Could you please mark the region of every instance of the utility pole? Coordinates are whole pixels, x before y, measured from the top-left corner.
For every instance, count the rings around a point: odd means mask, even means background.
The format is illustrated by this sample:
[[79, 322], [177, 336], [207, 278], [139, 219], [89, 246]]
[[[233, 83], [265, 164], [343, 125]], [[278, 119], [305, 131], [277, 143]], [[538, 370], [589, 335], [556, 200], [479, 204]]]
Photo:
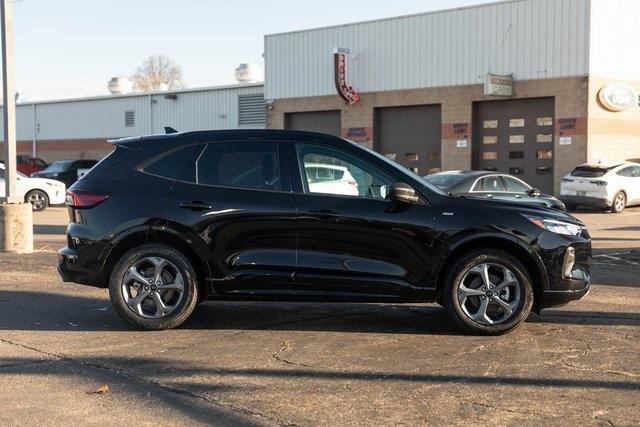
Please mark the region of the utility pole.
[[15, 203], [20, 201], [16, 199], [16, 129], [15, 106], [15, 91], [13, 75], [13, 42], [12, 19], [12, 0], [2, 0], [1, 10], [2, 14], [2, 22], [1, 26], [3, 89], [4, 142], [5, 178], [5, 196], [3, 201], [6, 203]]
[[26, 203], [17, 195], [16, 146], [16, 135], [15, 92], [13, 76], [13, 42], [12, 19], [12, 0], [0, 0], [1, 28], [3, 90], [4, 142], [5, 178], [4, 197], [0, 197], [0, 251], [19, 253], [31, 252], [33, 248], [33, 237], [32, 208], [30, 203]]

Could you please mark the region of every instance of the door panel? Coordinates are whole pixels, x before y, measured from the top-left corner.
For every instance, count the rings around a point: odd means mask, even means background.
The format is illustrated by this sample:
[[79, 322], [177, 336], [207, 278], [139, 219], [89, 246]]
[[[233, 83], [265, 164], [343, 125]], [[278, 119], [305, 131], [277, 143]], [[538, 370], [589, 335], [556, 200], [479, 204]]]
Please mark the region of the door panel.
[[418, 106], [390, 107], [376, 109], [375, 113], [376, 121], [376, 150], [389, 157], [420, 175], [426, 175], [432, 173], [440, 172], [441, 164], [441, 105], [420, 105]]
[[[299, 186], [303, 191], [293, 196], [299, 212], [298, 221], [298, 255], [296, 279], [296, 291], [301, 294], [346, 298], [356, 296], [366, 297], [409, 298], [417, 294], [424, 285], [428, 272], [425, 268], [432, 256], [432, 233], [433, 215], [431, 207], [426, 204], [398, 204], [385, 199], [382, 187], [394, 183], [395, 179], [365, 160], [342, 150], [306, 144], [296, 144], [297, 149], [293, 156], [297, 164], [291, 169], [300, 171], [293, 178], [301, 181]], [[357, 182], [358, 195], [352, 195], [345, 186], [343, 194], [312, 193], [304, 164], [311, 162], [315, 165], [323, 163], [341, 167]]]
[[[209, 261], [214, 270], [211, 279], [214, 291], [219, 294], [243, 292], [256, 293], [293, 293], [293, 277], [296, 255], [296, 212], [295, 205], [286, 180], [282, 179], [283, 170], [278, 166], [282, 164], [276, 147], [280, 144], [261, 141], [257, 142], [210, 143], [198, 158], [193, 168], [184, 172], [181, 180], [177, 181], [169, 197], [169, 218], [171, 224], [183, 224], [190, 229], [202, 245], [207, 248]], [[233, 145], [230, 149], [224, 148], [223, 144]]]
[[285, 128], [290, 130], [311, 131], [324, 133], [340, 137], [341, 131], [341, 112], [337, 110], [335, 111], [305, 112], [295, 113], [285, 113]]
[[515, 175], [529, 184], [545, 193], [553, 194], [554, 118], [554, 98], [535, 98], [479, 102], [474, 103], [473, 130], [473, 146], [474, 150], [473, 165], [474, 169], [495, 171]]

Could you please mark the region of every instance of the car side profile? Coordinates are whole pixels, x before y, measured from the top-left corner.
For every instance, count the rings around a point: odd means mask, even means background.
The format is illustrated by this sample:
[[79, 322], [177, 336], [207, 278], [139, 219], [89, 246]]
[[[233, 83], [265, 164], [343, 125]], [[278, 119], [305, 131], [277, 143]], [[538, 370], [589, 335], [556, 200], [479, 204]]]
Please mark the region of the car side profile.
[[[64, 184], [58, 181], [41, 178], [30, 178], [18, 171], [16, 186], [17, 195], [23, 199], [27, 203], [31, 203], [32, 207], [34, 211], [40, 211], [44, 210], [51, 205], [60, 205], [65, 203], [66, 195], [66, 188]], [[5, 165], [0, 163], [0, 197], [5, 197]]]
[[96, 160], [61, 160], [51, 163], [46, 169], [33, 173], [31, 176], [35, 178], [39, 178], [54, 179], [63, 183], [68, 187], [74, 184], [80, 177], [91, 169], [94, 165], [98, 163]]
[[564, 204], [552, 195], [542, 193], [517, 177], [508, 174], [485, 171], [463, 170], [465, 171], [450, 171], [433, 174], [424, 177], [427, 181], [452, 194], [489, 199], [496, 199], [537, 205], [561, 210], [565, 210]]
[[[500, 201], [451, 196], [380, 154], [343, 139], [324, 134], [278, 130], [243, 130], [187, 132], [114, 140], [115, 150], [68, 190], [69, 221], [66, 247], [59, 251], [59, 271], [65, 281], [108, 288], [113, 307], [124, 320], [145, 330], [177, 327], [188, 318], [198, 303], [207, 299], [224, 300], [350, 301], [365, 302], [440, 302], [460, 326], [473, 333], [502, 334], [520, 325], [532, 311], [578, 299], [588, 292], [590, 279], [591, 239], [582, 222], [559, 210]], [[358, 185], [349, 184], [349, 195], [315, 186], [309, 171], [319, 166], [344, 168]]]
[[571, 211], [580, 206], [608, 209], [615, 213], [620, 213], [628, 206], [640, 205], [640, 163], [628, 162], [591, 165], [585, 164], [577, 167], [568, 175], [562, 178], [560, 197]]

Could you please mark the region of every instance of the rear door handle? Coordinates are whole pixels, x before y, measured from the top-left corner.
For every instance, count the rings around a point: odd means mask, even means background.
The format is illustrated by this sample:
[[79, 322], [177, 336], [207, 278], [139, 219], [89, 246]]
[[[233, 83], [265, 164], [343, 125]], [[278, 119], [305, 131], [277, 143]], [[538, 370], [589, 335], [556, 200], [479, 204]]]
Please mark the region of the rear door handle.
[[184, 202], [180, 203], [179, 207], [181, 208], [195, 211], [206, 210], [212, 209], [212, 206], [200, 201], [193, 201], [189, 202]]

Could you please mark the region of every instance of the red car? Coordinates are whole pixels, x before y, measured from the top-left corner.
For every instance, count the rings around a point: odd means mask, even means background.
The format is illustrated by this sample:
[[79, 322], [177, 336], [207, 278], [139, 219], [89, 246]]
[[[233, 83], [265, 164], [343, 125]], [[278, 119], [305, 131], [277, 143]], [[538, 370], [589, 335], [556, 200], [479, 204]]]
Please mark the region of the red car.
[[17, 158], [17, 170], [29, 177], [32, 173], [45, 169], [48, 165], [46, 162], [39, 158], [26, 155], [18, 155]]

